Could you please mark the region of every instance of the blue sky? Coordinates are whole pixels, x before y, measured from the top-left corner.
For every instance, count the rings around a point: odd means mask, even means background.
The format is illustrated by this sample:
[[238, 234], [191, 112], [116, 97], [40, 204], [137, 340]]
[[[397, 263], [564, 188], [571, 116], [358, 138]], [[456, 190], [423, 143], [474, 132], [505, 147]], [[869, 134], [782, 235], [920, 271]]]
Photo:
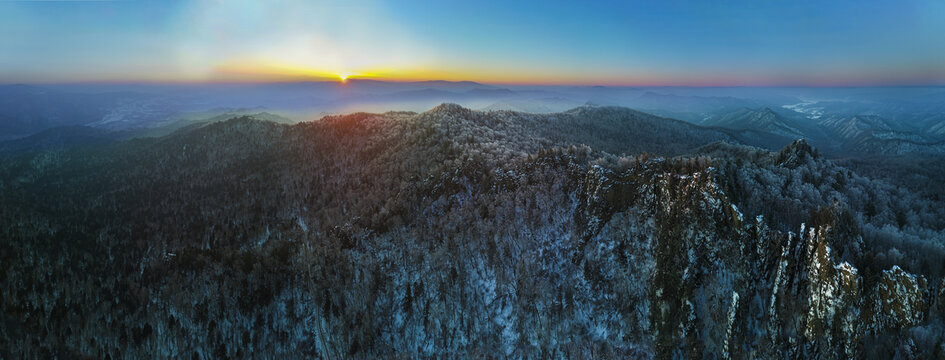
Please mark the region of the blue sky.
[[0, 1], [0, 74], [0, 82], [173, 81], [282, 81], [323, 79], [341, 76], [403, 80], [445, 79], [505, 83], [638, 85], [945, 85], [945, 2], [937, 0], [789, 1], [558, 1], [528, 2], [506, 1], [322, 1], [274, 0], [128, 1]]

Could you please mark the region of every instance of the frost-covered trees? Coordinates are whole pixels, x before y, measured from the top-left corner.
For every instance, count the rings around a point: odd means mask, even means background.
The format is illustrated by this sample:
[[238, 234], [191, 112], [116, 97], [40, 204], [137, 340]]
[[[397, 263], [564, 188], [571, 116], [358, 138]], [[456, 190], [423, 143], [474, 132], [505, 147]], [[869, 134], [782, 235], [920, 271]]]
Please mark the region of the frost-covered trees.
[[844, 357], [881, 354], [932, 354], [941, 347], [942, 287], [941, 202], [854, 172], [825, 159], [801, 142], [776, 153], [718, 143], [686, 156], [707, 141], [730, 140], [725, 134], [618, 108], [583, 107], [566, 113], [538, 115], [509, 112], [477, 112], [446, 104], [424, 113], [351, 114], [290, 126], [238, 118], [158, 139], [140, 139], [102, 149], [27, 155], [0, 161], [0, 300], [0, 357], [96, 357], [251, 358], [442, 357], [582, 358], [683, 357], [777, 358], [807, 356]]

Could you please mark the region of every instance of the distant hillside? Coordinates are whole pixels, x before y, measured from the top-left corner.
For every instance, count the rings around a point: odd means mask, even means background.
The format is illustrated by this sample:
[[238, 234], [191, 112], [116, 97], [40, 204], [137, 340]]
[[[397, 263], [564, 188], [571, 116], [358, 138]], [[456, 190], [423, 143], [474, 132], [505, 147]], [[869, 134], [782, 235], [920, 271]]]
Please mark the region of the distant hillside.
[[56, 127], [82, 125], [101, 120], [108, 112], [108, 108], [127, 95], [109, 96], [102, 96], [82, 94], [71, 94], [34, 86], [21, 85], [0, 86], [0, 134], [7, 136], [23, 136], [30, 135], [43, 130]]
[[280, 115], [270, 113], [264, 111], [259, 113], [258, 109], [221, 109], [217, 110], [190, 114], [162, 122], [160, 125], [132, 132], [132, 137], [161, 137], [183, 129], [200, 127], [208, 124], [239, 117], [250, 117], [259, 120], [268, 121], [285, 124], [292, 124], [296, 122], [293, 120]]
[[540, 114], [501, 110], [493, 111], [474, 111], [455, 104], [443, 104], [418, 116], [438, 122], [446, 121], [450, 128], [460, 132], [503, 134], [501, 146], [523, 152], [533, 152], [542, 147], [553, 146], [587, 146], [597, 153], [615, 156], [647, 153], [665, 156], [677, 156], [687, 154], [707, 143], [717, 141], [758, 146], [772, 149], [789, 143], [795, 139], [758, 131], [748, 130], [738, 131], [714, 127], [704, 127], [678, 120], [661, 117], [623, 107], [609, 106], [585, 105], [561, 112]]
[[933, 122], [929, 127], [928, 125], [927, 132], [930, 134], [941, 138], [945, 138], [945, 119], [941, 119], [943, 120], [937, 122]]
[[668, 94], [652, 91], [647, 91], [632, 102], [633, 106], [644, 109], [660, 109], [678, 112], [703, 113], [725, 109], [734, 109], [759, 106], [760, 102], [755, 100], [725, 96], [687, 96]]
[[777, 135], [797, 138], [809, 136], [805, 130], [807, 126], [791, 119], [787, 118], [766, 107], [761, 109], [756, 110], [745, 108], [706, 119], [700, 124], [706, 126], [715, 126], [739, 130], [745, 130], [749, 129], [758, 131], [762, 131]]
[[837, 157], [856, 156], [907, 154], [945, 154], [940, 138], [934, 133], [934, 125], [924, 133], [907, 130], [908, 127], [877, 115], [863, 115], [845, 116], [833, 114], [812, 116], [808, 114], [806, 118], [800, 113], [784, 110], [774, 110], [770, 108], [752, 109], [745, 108], [706, 117], [698, 124], [732, 130], [741, 143], [770, 148], [780, 146], [798, 138], [805, 138], [823, 148], [825, 152]]
[[866, 133], [892, 131], [894, 127], [884, 118], [874, 115], [857, 115], [852, 117], [834, 116], [826, 117], [820, 120], [819, 124], [830, 132], [830, 134], [844, 140], [848, 140], [860, 137]]
[[491, 110], [502, 110], [533, 113], [545, 113], [560, 112], [580, 106], [582, 103], [578, 101], [560, 97], [552, 97], [550, 98], [511, 99], [499, 101], [482, 108], [482, 110], [490, 111]]
[[10, 141], [0, 142], [0, 154], [9, 153], [38, 152], [101, 145], [115, 142], [122, 138], [120, 134], [104, 130], [85, 126], [63, 126], [46, 130], [30, 136]]
[[234, 111], [205, 118], [198, 115], [191, 118], [183, 118], [167, 122], [160, 126], [149, 128], [132, 130], [114, 131], [95, 127], [78, 125], [51, 128], [29, 136], [13, 140], [0, 141], [0, 153], [14, 154], [19, 153], [39, 152], [53, 150], [63, 150], [107, 144], [131, 138], [142, 137], [160, 137], [176, 132], [189, 131], [213, 123], [237, 117], [245, 116], [258, 120], [269, 121], [286, 124], [294, 122], [290, 119], [277, 115], [265, 112], [254, 113], [247, 111]]
[[902, 126], [882, 117], [874, 115], [856, 115], [851, 117], [833, 116], [827, 116], [819, 121], [819, 125], [831, 136], [834, 141], [842, 146], [845, 152], [855, 154], [884, 154], [888, 155], [907, 154], [934, 154], [945, 155], [945, 142], [937, 141], [934, 133], [930, 132], [925, 135], [914, 132], [902, 130]]
[[875, 135], [868, 135], [855, 139], [847, 145], [854, 152], [862, 154], [879, 154], [892, 155], [915, 154], [945, 155], [945, 141], [929, 142], [917, 138], [917, 136], [909, 134], [887, 134], [882, 135], [889, 135], [893, 137], [885, 138]]

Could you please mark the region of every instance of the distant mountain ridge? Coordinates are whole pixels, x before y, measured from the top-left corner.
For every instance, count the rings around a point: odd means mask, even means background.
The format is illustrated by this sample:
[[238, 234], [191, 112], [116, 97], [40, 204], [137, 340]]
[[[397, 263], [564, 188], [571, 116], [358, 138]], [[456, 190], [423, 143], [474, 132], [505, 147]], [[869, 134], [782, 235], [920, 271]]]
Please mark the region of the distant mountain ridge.
[[806, 138], [837, 155], [900, 154], [912, 153], [935, 154], [945, 154], [936, 134], [930, 129], [925, 135], [898, 126], [888, 119], [875, 115], [860, 115], [846, 116], [831, 114], [809, 118], [790, 110], [784, 113], [766, 107], [758, 109], [745, 108], [708, 117], [702, 121], [701, 125], [744, 131], [748, 130], [757, 132], [753, 135], [745, 135], [746, 139], [756, 138], [758, 144], [772, 144], [765, 146], [770, 148], [783, 143], [785, 139]]
[[[780, 147], [798, 138], [806, 138], [828, 154], [843, 156], [918, 151], [929, 154], [939, 153], [936, 143], [945, 140], [944, 94], [931, 89], [845, 89], [679, 88], [494, 85], [465, 81], [433, 81], [399, 82], [353, 78], [346, 81], [320, 81], [289, 83], [207, 84], [128, 84], [14, 85], [0, 86], [0, 141], [16, 139], [61, 126], [86, 126], [120, 132], [130, 131], [157, 132], [184, 117], [223, 108], [251, 108], [286, 114], [297, 120], [325, 115], [363, 111], [383, 112], [391, 109], [422, 112], [441, 103], [459, 103], [470, 109], [506, 110], [548, 114], [565, 112], [581, 104], [599, 104], [637, 109], [669, 119], [678, 119], [697, 125], [713, 127], [739, 142], [770, 149]], [[801, 99], [805, 93], [821, 100]]]
[[832, 116], [823, 118], [819, 121], [819, 125], [823, 126], [831, 131], [833, 135], [843, 139], [848, 140], [863, 136], [864, 134], [872, 132], [889, 131], [893, 131], [893, 126], [891, 126], [887, 120], [875, 115], [856, 115], [851, 117]]
[[759, 110], [754, 110], [745, 108], [719, 116], [707, 119], [700, 124], [702, 125], [723, 127], [738, 130], [744, 130], [749, 129], [767, 132], [778, 135], [790, 137], [801, 137], [805, 136], [802, 125], [793, 123], [794, 122], [774, 112], [771, 108], [766, 107]]
[[41, 152], [55, 150], [61, 150], [82, 147], [102, 145], [115, 142], [121, 139], [121, 134], [81, 125], [72, 125], [53, 128], [19, 139], [0, 142], [0, 154], [7, 153], [20, 153]]

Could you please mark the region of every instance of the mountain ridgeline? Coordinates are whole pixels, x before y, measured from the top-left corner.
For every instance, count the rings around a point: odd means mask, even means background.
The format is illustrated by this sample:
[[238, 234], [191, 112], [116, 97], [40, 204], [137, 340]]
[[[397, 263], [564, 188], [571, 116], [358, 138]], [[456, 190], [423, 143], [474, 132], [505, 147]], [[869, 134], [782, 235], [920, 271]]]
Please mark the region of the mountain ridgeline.
[[697, 123], [701, 125], [751, 132], [759, 146], [769, 146], [787, 143], [794, 139], [804, 138], [816, 144], [834, 156], [889, 155], [918, 154], [945, 155], [945, 138], [937, 129], [937, 122], [927, 126], [922, 125], [922, 121], [896, 121], [874, 114], [817, 113], [817, 115], [805, 115], [794, 110], [782, 109], [775, 110], [765, 107], [756, 109], [744, 108], [709, 116]]
[[[551, 114], [472, 110], [446, 103], [426, 112], [355, 113], [289, 125], [243, 117], [181, 129], [169, 135], [87, 147], [7, 155], [0, 162], [0, 298], [0, 358], [63, 358], [483, 358], [937, 358], [945, 353], [943, 262], [945, 258], [945, 199], [918, 186], [904, 186], [898, 178], [877, 178], [828, 159], [804, 139], [774, 151], [757, 148], [743, 130], [699, 126], [618, 107], [586, 106]], [[766, 116], [751, 118], [789, 136], [795, 128]]]

